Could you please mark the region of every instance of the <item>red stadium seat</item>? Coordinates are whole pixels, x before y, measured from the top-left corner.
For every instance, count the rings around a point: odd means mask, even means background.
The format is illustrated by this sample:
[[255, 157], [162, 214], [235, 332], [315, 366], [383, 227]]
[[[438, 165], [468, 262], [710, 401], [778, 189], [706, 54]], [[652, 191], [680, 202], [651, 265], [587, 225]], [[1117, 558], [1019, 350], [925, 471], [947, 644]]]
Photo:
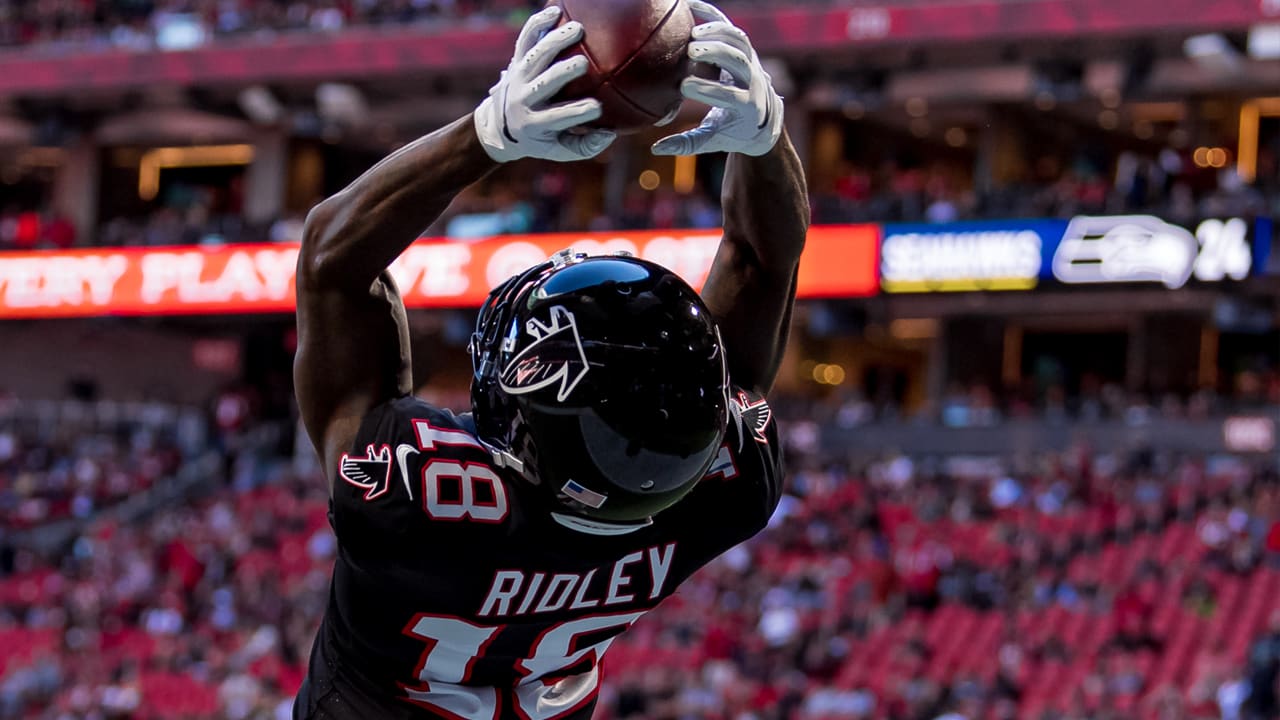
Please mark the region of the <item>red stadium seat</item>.
[[218, 702], [216, 689], [205, 685], [186, 675], [175, 673], [151, 673], [142, 673], [139, 679], [144, 703], [161, 717], [194, 716], [210, 716], [218, 711]]

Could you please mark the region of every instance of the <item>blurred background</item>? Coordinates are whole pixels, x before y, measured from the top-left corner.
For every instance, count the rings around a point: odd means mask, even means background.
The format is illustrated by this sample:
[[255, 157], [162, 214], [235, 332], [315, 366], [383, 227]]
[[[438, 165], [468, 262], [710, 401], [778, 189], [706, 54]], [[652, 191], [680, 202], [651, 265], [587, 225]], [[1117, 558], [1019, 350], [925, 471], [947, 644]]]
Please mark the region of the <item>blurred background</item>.
[[[1280, 209], [1280, 3], [1275, 0], [724, 0], [723, 7], [751, 35], [788, 104], [787, 125], [809, 172], [813, 218], [790, 349], [771, 400], [782, 423], [790, 466], [789, 491], [768, 530], [711, 565], [612, 647], [598, 718], [753, 720], [1255, 719], [1280, 717], [1280, 453], [1280, 260], [1271, 219]], [[324, 488], [291, 399], [293, 265], [305, 212], [396, 147], [473, 109], [507, 61], [515, 31], [536, 3], [495, 0], [0, 0], [0, 718], [287, 718], [323, 608], [334, 550]], [[467, 406], [465, 344], [479, 299], [505, 275], [571, 243], [583, 250], [631, 249], [701, 282], [719, 236], [722, 157], [655, 159], [645, 135], [624, 138], [597, 161], [570, 166], [518, 162], [467, 191], [393, 268], [411, 312], [420, 394], [449, 408]]]

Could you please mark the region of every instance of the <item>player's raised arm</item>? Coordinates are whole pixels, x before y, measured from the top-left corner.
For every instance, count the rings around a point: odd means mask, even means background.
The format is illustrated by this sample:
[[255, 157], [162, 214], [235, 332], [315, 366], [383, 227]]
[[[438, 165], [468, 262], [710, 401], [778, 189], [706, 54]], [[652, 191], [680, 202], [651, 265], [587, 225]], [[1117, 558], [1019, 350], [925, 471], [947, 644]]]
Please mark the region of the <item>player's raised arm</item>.
[[403, 304], [386, 268], [434, 221], [460, 191], [503, 162], [529, 157], [561, 161], [588, 159], [603, 151], [615, 136], [606, 130], [574, 135], [566, 131], [600, 117], [600, 104], [592, 99], [548, 106], [548, 100], [568, 83], [587, 72], [588, 60], [581, 56], [552, 64], [558, 54], [582, 38], [582, 25], [573, 21], [556, 28], [560, 10], [553, 7], [533, 15], [520, 33], [512, 62], [475, 113], [401, 148], [312, 210], [306, 221], [297, 272], [298, 350], [295, 360], [295, 387], [302, 418], [332, 483], [335, 459], [348, 449], [366, 412], [382, 402], [412, 391], [408, 325]]
[[681, 86], [685, 96], [713, 106], [698, 128], [662, 139], [654, 147], [654, 153], [675, 155], [725, 151], [730, 153], [723, 190], [724, 236], [701, 295], [719, 322], [728, 353], [730, 374], [736, 384], [764, 393], [772, 386], [784, 351], [795, 293], [799, 260], [809, 222], [809, 207], [803, 167], [783, 127], [784, 107], [746, 34], [708, 2], [689, 0], [692, 11], [701, 24], [695, 26], [688, 49], [691, 59], [720, 67], [722, 82], [690, 76]]

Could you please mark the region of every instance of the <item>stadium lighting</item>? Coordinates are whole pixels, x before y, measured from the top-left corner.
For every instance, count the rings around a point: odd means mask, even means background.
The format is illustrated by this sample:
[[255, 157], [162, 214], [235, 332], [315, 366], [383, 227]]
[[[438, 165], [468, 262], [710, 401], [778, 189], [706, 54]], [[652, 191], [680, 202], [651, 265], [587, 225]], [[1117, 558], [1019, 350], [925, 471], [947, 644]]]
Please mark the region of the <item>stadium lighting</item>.
[[937, 335], [939, 323], [936, 318], [899, 318], [890, 321], [889, 326], [890, 335], [899, 341], [915, 341], [932, 339]]
[[673, 179], [673, 189], [678, 193], [687, 194], [693, 191], [696, 181], [696, 155], [675, 156]]
[[1247, 42], [1247, 51], [1250, 58], [1257, 60], [1271, 60], [1280, 59], [1280, 24], [1274, 23], [1266, 23], [1253, 26], [1249, 31]]
[[367, 121], [369, 114], [368, 104], [362, 92], [351, 84], [329, 82], [318, 85], [315, 94], [316, 110], [322, 118], [352, 126], [361, 126]]
[[1196, 166], [1202, 168], [1221, 168], [1225, 167], [1229, 160], [1229, 153], [1225, 148], [1217, 147], [1198, 147], [1193, 154], [1193, 161]]
[[1239, 113], [1238, 152], [1237, 173], [1244, 182], [1252, 182], [1256, 177], [1260, 116], [1260, 112], [1257, 104], [1251, 101], [1242, 103]]
[[846, 377], [846, 371], [842, 366], [835, 364], [820, 363], [814, 366], [812, 372], [813, 381], [819, 384], [836, 386], [842, 384]]
[[30, 123], [16, 117], [5, 115], [0, 115], [0, 143], [21, 146], [34, 144], [35, 130]]
[[254, 85], [243, 90], [238, 94], [237, 99], [240, 108], [250, 120], [261, 125], [272, 125], [280, 121], [284, 114], [284, 107], [270, 90], [260, 85]]
[[638, 181], [641, 188], [647, 191], [652, 191], [657, 189], [660, 184], [661, 179], [658, 173], [652, 170], [645, 170], [640, 173]]
[[144, 152], [139, 163], [138, 195], [142, 200], [152, 200], [158, 195], [160, 171], [167, 168], [247, 165], [252, 161], [254, 154], [254, 146], [246, 144], [154, 148]]
[[1184, 54], [1197, 65], [1212, 72], [1224, 74], [1234, 73], [1240, 69], [1242, 62], [1242, 56], [1222, 33], [1208, 33], [1188, 37], [1183, 46]]
[[1280, 117], [1280, 97], [1253, 98], [1242, 103], [1239, 113], [1239, 121], [1238, 144], [1236, 156], [1236, 169], [1239, 176], [1244, 182], [1252, 182], [1256, 177], [1260, 120], [1264, 117]]

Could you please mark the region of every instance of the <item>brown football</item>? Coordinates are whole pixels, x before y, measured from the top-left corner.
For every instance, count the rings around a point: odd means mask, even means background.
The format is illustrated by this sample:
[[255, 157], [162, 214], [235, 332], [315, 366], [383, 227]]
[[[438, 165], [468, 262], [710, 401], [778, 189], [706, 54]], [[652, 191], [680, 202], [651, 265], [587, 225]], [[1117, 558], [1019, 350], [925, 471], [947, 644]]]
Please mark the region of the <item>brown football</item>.
[[561, 23], [576, 20], [584, 25], [584, 39], [563, 53], [561, 59], [584, 53], [590, 63], [588, 73], [570, 84], [555, 97], [555, 103], [593, 96], [602, 102], [602, 117], [591, 125], [613, 129], [619, 133], [637, 132], [659, 121], [681, 104], [680, 84], [690, 70], [687, 47], [694, 20], [686, 0], [550, 0], [549, 4], [559, 5], [562, 9]]

